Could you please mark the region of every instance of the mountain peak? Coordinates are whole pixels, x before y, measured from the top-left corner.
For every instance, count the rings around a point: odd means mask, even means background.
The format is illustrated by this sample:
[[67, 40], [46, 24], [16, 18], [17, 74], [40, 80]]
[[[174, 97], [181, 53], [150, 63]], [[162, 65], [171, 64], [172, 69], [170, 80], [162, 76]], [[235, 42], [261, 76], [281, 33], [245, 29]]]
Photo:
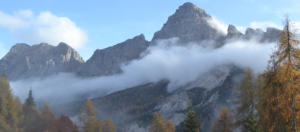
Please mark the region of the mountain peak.
[[224, 35], [220, 34], [217, 30], [211, 23], [212, 17], [204, 11], [204, 10], [189, 2], [187, 2], [179, 7], [174, 14], [169, 17], [167, 21], [163, 26], [161, 30], [155, 33], [153, 39], [151, 40], [167, 39], [174, 38], [174, 37], [178, 38], [182, 42], [200, 42], [206, 40], [215, 40]]
[[69, 45], [64, 42], [60, 42], [58, 45], [58, 47], [71, 47]]
[[140, 35], [134, 37], [133, 39], [136, 40], [134, 39], [141, 40], [146, 40], [144, 34], [140, 34]]
[[18, 43], [14, 45], [10, 50], [10, 52], [17, 52], [17, 51], [25, 49], [30, 47], [31, 46], [25, 43]]
[[179, 7], [181, 8], [199, 8], [197, 6], [190, 2], [188, 2], [184, 3], [184, 4]]
[[175, 14], [177, 13], [178, 14], [182, 13], [185, 14], [191, 14], [195, 15], [196, 14], [202, 17], [210, 17], [205, 11], [205, 10], [198, 7], [192, 3], [191, 2], [187, 2], [185, 3], [178, 8]]

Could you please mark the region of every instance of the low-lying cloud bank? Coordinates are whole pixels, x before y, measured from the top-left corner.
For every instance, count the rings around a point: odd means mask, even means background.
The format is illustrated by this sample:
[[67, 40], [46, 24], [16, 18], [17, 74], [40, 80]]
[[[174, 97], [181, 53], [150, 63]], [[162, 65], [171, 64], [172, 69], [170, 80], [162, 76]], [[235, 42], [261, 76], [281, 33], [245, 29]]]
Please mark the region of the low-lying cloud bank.
[[228, 43], [222, 47], [217, 49], [209, 48], [203, 48], [201, 45], [205, 44], [178, 44], [175, 38], [158, 42], [158, 45], [150, 47], [143, 58], [139, 60], [135, 60], [121, 68], [124, 72], [122, 74], [85, 79], [77, 77], [71, 74], [61, 74], [42, 79], [30, 79], [17, 81], [11, 83], [13, 92], [22, 99], [26, 98], [29, 89], [32, 88], [36, 99], [43, 102], [54, 103], [64, 103], [75, 99], [79, 99], [82, 96], [88, 96], [92, 97], [99, 96], [150, 82], [156, 82], [165, 79], [170, 81], [169, 85], [172, 90], [189, 83], [216, 66], [220, 66], [228, 64], [234, 64], [243, 68], [250, 67], [256, 72], [261, 72], [266, 68], [269, 57], [273, 50], [275, 45], [274, 43], [268, 43], [260, 44], [255, 41], [237, 41]]

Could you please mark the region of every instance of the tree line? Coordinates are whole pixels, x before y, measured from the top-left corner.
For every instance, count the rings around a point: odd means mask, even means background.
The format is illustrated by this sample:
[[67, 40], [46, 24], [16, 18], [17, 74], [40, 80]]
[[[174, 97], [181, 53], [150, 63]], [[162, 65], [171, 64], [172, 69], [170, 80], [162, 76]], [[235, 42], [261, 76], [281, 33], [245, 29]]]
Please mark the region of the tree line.
[[102, 121], [97, 118], [97, 110], [92, 103], [91, 99], [88, 99], [78, 115], [79, 122], [77, 126], [67, 115], [61, 115], [60, 117], [56, 117], [46, 103], [39, 109], [37, 107], [32, 94], [32, 91], [30, 90], [27, 98], [23, 104], [20, 103], [19, 99], [14, 97], [11, 91], [10, 86], [8, 81], [3, 74], [0, 78], [0, 132], [115, 132], [116, 130], [115, 126], [112, 120], [108, 117]]

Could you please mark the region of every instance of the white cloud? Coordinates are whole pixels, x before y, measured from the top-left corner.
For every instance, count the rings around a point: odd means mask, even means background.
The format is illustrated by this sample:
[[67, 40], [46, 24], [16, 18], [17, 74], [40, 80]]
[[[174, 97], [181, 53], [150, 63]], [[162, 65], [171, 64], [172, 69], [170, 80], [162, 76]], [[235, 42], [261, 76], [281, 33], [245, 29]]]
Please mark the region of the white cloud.
[[257, 28], [265, 30], [266, 28], [271, 27], [279, 29], [282, 29], [282, 26], [276, 24], [276, 23], [269, 21], [264, 21], [260, 22], [252, 22], [250, 23], [250, 27], [254, 29], [258, 29]]
[[7, 49], [4, 47], [3, 43], [0, 42], [0, 58], [1, 58], [7, 53]]
[[88, 39], [86, 33], [81, 29], [72, 21], [66, 17], [60, 17], [55, 15], [50, 12], [41, 12], [36, 16], [32, 11], [28, 10], [23, 10], [12, 14], [7, 14], [0, 11], [0, 27], [6, 28], [10, 30], [13, 36], [17, 39], [31, 44], [35, 44], [43, 42], [56, 45], [60, 42], [64, 42], [67, 43], [74, 48], [78, 49], [82, 47], [86, 43]]
[[228, 25], [218, 20], [217, 18], [213, 17], [211, 18], [213, 19], [207, 19], [208, 22], [212, 28], [214, 28], [221, 33], [225, 35], [227, 34]]
[[169, 90], [173, 90], [196, 80], [199, 76], [203, 76], [217, 66], [223, 66], [229, 64], [234, 64], [241, 67], [250, 67], [257, 72], [261, 72], [266, 68], [269, 57], [275, 44], [259, 44], [255, 41], [238, 41], [226, 44], [225, 46], [217, 49], [205, 48], [196, 44], [191, 44], [187, 46], [182, 46], [182, 44], [178, 44], [176, 40], [168, 40], [160, 41], [158, 45], [150, 48], [145, 53], [149, 53], [140, 60], [136, 60], [122, 67], [123, 73], [116, 75], [98, 77], [86, 79], [67, 74], [62, 74], [49, 77], [45, 79], [29, 79], [12, 82], [13, 92], [17, 95], [21, 96], [21, 100], [25, 98], [30, 87], [32, 87], [35, 93], [36, 99], [42, 101], [57, 100], [68, 101], [73, 99], [77, 99], [80, 95], [99, 96], [109, 93], [140, 85], [151, 82], [157, 82], [165, 79], [170, 81]]
[[23, 19], [18, 18], [16, 14], [14, 15], [4, 14], [6, 13], [0, 12], [0, 26], [5, 27], [11, 29], [17, 29], [22, 28], [27, 26], [27, 23], [22, 20]]

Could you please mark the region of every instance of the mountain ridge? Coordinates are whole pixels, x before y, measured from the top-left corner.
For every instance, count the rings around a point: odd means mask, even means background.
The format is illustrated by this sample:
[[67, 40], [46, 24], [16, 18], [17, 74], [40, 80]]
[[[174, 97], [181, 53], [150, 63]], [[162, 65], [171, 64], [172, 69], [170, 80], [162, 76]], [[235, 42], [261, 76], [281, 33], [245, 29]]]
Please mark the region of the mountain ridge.
[[[218, 31], [217, 27], [214, 27], [210, 22], [213, 18], [205, 10], [198, 7], [191, 2], [187, 2], [182, 5], [176, 10], [174, 14], [170, 16], [166, 22], [159, 31], [155, 32], [151, 41], [146, 40], [143, 34], [136, 36], [131, 39], [126, 40], [115, 45], [102, 49], [96, 49], [91, 57], [85, 62], [75, 49], [69, 46], [65, 43], [61, 43], [56, 47], [62, 51], [57, 51], [57, 55], [61, 52], [70, 52], [75, 53], [74, 60], [78, 60], [79, 63], [74, 66], [69, 65], [68, 67], [73, 70], [53, 70], [57, 72], [70, 72], [83, 77], [107, 76], [121, 73], [121, 66], [128, 64], [130, 61], [139, 59], [149, 46], [155, 45], [156, 42], [163, 39], [179, 38], [179, 43], [184, 43], [195, 42], [203, 45], [202, 41], [211, 42], [206, 44], [215, 44], [211, 46], [217, 48], [223, 46], [227, 41], [242, 40], [249, 40], [255, 37], [260, 42], [273, 42], [277, 41], [280, 35], [280, 30], [273, 28], [267, 28], [266, 33], [260, 29], [256, 29], [248, 28], [244, 34], [239, 31], [235, 26], [230, 24], [227, 29], [227, 34], [223, 34]], [[14, 73], [14, 77], [10, 77], [10, 70], [6, 71], [8, 66], [9, 67], [17, 64], [6, 65], [4, 62], [8, 61], [7, 56], [16, 55], [16, 51], [24, 52], [31, 47], [37, 49], [29, 52], [36, 52], [35, 55], [40, 56], [46, 51], [55, 47], [45, 43], [31, 46], [23, 43], [19, 43], [12, 47], [10, 51], [0, 61], [1, 70], [0, 71], [6, 73], [10, 79], [16, 80], [18, 79], [22, 79], [22, 77], [17, 77], [17, 74], [23, 74], [27, 69], [18, 69], [19, 73]], [[33, 77], [37, 74], [25, 76], [23, 78]], [[58, 58], [51, 58], [54, 59], [59, 60], [61, 56], [55, 56]], [[42, 60], [39, 61], [49, 61], [49, 63], [54, 63], [50, 60]], [[23, 62], [27, 59], [23, 57]], [[40, 73], [41, 77], [45, 73]], [[69, 51], [65, 49], [73, 49]], [[28, 67], [30, 65], [23, 65]], [[69, 57], [64, 59], [70, 59]], [[38, 65], [44, 65], [43, 63]]]

